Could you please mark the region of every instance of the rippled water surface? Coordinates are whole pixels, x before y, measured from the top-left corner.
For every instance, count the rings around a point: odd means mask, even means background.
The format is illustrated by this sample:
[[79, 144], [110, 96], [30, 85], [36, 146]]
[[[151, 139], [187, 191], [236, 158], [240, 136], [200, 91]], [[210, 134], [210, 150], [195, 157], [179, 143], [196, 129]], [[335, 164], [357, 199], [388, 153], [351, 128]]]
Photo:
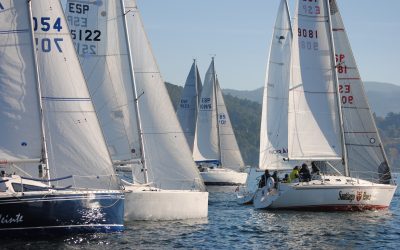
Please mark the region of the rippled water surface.
[[156, 248], [169, 249], [173, 248], [222, 249], [263, 249], [267, 248], [300, 249], [318, 248], [331, 249], [373, 249], [377, 248], [392, 249], [400, 249], [400, 197], [399, 192], [395, 195], [389, 210], [365, 212], [332, 212], [328, 213], [320, 212], [270, 211], [259, 211], [253, 210], [252, 206], [240, 206], [236, 204], [234, 193], [210, 193], [209, 202], [209, 219], [199, 220], [164, 222], [139, 222], [128, 224], [124, 233], [84, 235], [70, 237], [34, 240], [0, 241], [0, 248], [17, 249], [25, 248], [32, 249], [82, 249], [152, 249]]

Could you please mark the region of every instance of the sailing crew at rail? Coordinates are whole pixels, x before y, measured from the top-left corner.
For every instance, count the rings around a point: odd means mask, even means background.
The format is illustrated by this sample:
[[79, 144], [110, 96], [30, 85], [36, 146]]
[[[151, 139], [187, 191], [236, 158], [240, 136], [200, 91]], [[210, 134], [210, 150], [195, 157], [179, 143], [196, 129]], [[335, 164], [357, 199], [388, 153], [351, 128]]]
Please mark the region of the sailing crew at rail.
[[291, 173], [289, 175], [288, 181], [286, 182], [290, 183], [294, 181], [294, 180], [299, 178], [299, 167], [297, 166], [295, 166]]
[[311, 174], [309, 169], [306, 163], [303, 163], [299, 173], [300, 177], [300, 181], [305, 182], [309, 182], [311, 179]]

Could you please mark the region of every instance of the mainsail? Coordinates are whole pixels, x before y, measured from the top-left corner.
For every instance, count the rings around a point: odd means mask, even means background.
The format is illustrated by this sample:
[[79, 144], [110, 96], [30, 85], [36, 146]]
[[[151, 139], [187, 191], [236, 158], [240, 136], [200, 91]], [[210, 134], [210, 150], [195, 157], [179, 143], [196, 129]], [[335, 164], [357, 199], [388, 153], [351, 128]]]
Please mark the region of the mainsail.
[[200, 175], [193, 161], [189, 147], [176, 115], [160, 72], [152, 51], [149, 41], [145, 32], [135, 0], [124, 0], [124, 10], [121, 14], [125, 15], [127, 26], [127, 31], [133, 64], [133, 68], [135, 77], [135, 83], [138, 96], [138, 104], [143, 136], [143, 143], [145, 155], [145, 163], [148, 169], [150, 182], [164, 189], [191, 189], [196, 181], [202, 190], [203, 188]]
[[[122, 7], [121, 1], [106, 1], [100, 5], [92, 1], [87, 1], [84, 6], [88, 6], [83, 13], [77, 13], [73, 7], [76, 4], [82, 4], [83, 1], [69, 0], [67, 6], [67, 18], [76, 50], [79, 56], [82, 67], [106, 141], [111, 156], [114, 163], [119, 162], [128, 162], [134, 159], [140, 159], [141, 155], [137, 116], [135, 106], [135, 98], [133, 86], [133, 74], [131, 74], [129, 53], [127, 45], [127, 39], [124, 27]], [[91, 34], [90, 39], [80, 39], [82, 33], [86, 35]], [[79, 20], [85, 20], [85, 22], [79, 22]]]
[[291, 77], [289, 89], [288, 122], [288, 151], [289, 159], [294, 160], [338, 160], [342, 158], [342, 150], [339, 108], [338, 104], [336, 80], [335, 77], [328, 7], [326, 1], [298, 1], [293, 29], [296, 37], [293, 41], [292, 46], [292, 54]]
[[194, 138], [195, 134], [197, 113], [198, 113], [198, 107], [202, 85], [197, 65], [196, 60], [194, 60], [189, 73], [186, 80], [183, 91], [177, 110], [177, 116], [181, 126], [185, 134], [187, 141], [189, 145], [190, 149], [193, 149]]
[[37, 47], [37, 57], [42, 97], [48, 153], [48, 160], [51, 177], [55, 178], [75, 174], [74, 183], [78, 187], [103, 188], [116, 187], [117, 182], [113, 170], [111, 161], [87, 87], [63, 12], [60, 1], [37, 0], [32, 2], [33, 25]]
[[335, 0], [330, 0], [330, 7], [336, 58], [336, 67], [339, 83], [339, 90], [341, 98], [341, 104], [344, 124], [343, 124], [348, 163], [351, 176], [367, 179], [379, 180], [383, 182], [391, 180], [390, 171], [381, 140], [378, 133], [365, 93], [364, 88], [348, 38], [345, 29], [337, 4]]
[[26, 1], [15, 1], [10, 0], [3, 1], [0, 10], [0, 85], [0, 131], [2, 131], [0, 138], [0, 164], [12, 162], [31, 161], [36, 162], [26, 169], [31, 176], [37, 177], [37, 166], [42, 157], [42, 139], [38, 81], [36, 73], [36, 59], [34, 53], [34, 46], [30, 19], [30, 4]]
[[292, 41], [292, 32], [291, 28], [290, 17], [286, 0], [281, 0], [274, 28], [270, 50], [266, 79], [264, 88], [262, 112], [260, 135], [259, 169], [289, 169], [292, 167], [283, 161], [283, 158], [287, 158], [288, 144], [288, 98], [290, 71], [290, 57]]

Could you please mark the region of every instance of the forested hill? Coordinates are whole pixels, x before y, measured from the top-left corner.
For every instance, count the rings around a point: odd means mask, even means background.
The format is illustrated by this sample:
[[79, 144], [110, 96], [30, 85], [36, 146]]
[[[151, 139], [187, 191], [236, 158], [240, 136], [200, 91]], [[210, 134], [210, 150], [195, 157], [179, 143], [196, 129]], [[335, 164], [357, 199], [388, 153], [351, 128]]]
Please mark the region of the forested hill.
[[[259, 137], [261, 113], [261, 104], [257, 102], [235, 97], [230, 94], [224, 94], [225, 101], [233, 127], [242, 155], [246, 164], [249, 165], [254, 166], [258, 165], [259, 143]], [[400, 113], [395, 113], [391, 112], [384, 117], [376, 117], [377, 125], [380, 131], [380, 134], [385, 145], [385, 149], [392, 167], [394, 167], [399, 173], [400, 167]], [[183, 88], [166, 82], [166, 85], [175, 108], [177, 107]], [[385, 98], [380, 101], [384, 102]]]

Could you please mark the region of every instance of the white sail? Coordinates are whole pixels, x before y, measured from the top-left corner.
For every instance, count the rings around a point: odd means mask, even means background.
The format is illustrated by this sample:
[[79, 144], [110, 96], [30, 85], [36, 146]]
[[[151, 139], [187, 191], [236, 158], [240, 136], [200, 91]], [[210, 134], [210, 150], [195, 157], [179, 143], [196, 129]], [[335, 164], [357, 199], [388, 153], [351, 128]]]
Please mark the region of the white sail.
[[269, 55], [266, 79], [264, 89], [262, 112], [260, 135], [259, 169], [290, 169], [293, 167], [282, 160], [287, 157], [288, 145], [288, 97], [290, 74], [290, 57], [292, 41], [292, 33], [288, 8], [286, 0], [281, 0], [274, 28]]
[[85, 187], [108, 188], [116, 183], [111, 161], [97, 118], [74, 47], [63, 12], [60, 1], [34, 0], [32, 4], [33, 23], [37, 48], [39, 75], [42, 91], [42, 100], [44, 112], [46, 137], [51, 177], [56, 178], [73, 174], [77, 176], [74, 180], [75, 186]]
[[[66, 10], [68, 23], [70, 28], [75, 47], [79, 56], [82, 67], [106, 141], [109, 151], [114, 162], [125, 162], [135, 159], [141, 159], [139, 137], [135, 107], [135, 99], [133, 87], [133, 78], [130, 72], [130, 65], [122, 12], [122, 6], [120, 1], [105, 1], [101, 5], [96, 2], [90, 1], [85, 2], [73, 0], [68, 0]], [[82, 5], [83, 2], [86, 10], [77, 13], [76, 6]]]
[[132, 0], [124, 0], [125, 8], [125, 13], [128, 29], [128, 33], [134, 69], [136, 89], [139, 97], [138, 102], [140, 121], [142, 128], [145, 157], [145, 163], [148, 169], [149, 181], [161, 188], [166, 189], [188, 189], [192, 188], [195, 181], [202, 180], [191, 156], [191, 151], [188, 145], [184, 134], [180, 126], [160, 72], [155, 60], [138, 11], [136, 1]]
[[288, 120], [288, 151], [289, 159], [296, 160], [336, 160], [341, 159], [342, 153], [339, 108], [338, 110], [337, 89], [335, 80], [333, 55], [332, 51], [330, 26], [328, 8], [326, 1], [317, 0], [315, 1], [298, 1], [293, 29], [295, 37], [292, 44], [292, 68], [289, 93]]
[[217, 76], [215, 86], [217, 101], [218, 123], [219, 128], [218, 130], [219, 134], [220, 146], [221, 157], [222, 167], [232, 169], [238, 171], [243, 169], [245, 165], [240, 151], [237, 142], [232, 126], [230, 118], [224, 100], [219, 84]]
[[177, 110], [177, 116], [181, 126], [185, 134], [188, 143], [190, 148], [193, 149], [194, 137], [195, 135], [196, 121], [198, 110], [198, 106], [202, 85], [200, 77], [198, 70], [196, 61], [194, 60], [191, 68], [186, 80], [183, 91]]
[[35, 60], [30, 19], [29, 4], [27, 1], [16, 1], [9, 0], [5, 1], [1, 1], [0, 12], [0, 106], [0, 164], [25, 160], [36, 161], [31, 169], [32, 173], [37, 171], [38, 162], [42, 157], [42, 139], [40, 110], [38, 93], [38, 83], [36, 75]]
[[196, 132], [193, 150], [193, 157], [196, 162], [216, 162], [221, 163], [220, 152], [220, 148], [218, 135], [217, 112], [216, 97], [215, 88], [216, 76], [214, 64], [214, 59], [212, 61], [205, 76], [204, 83], [199, 104], [199, 108], [196, 126]]
[[336, 66], [339, 83], [339, 90], [341, 97], [341, 102], [344, 125], [343, 124], [345, 139], [345, 143], [348, 155], [348, 164], [351, 176], [359, 177], [365, 179], [373, 178], [376, 181], [379, 177], [378, 172], [382, 175], [382, 171], [389, 173], [388, 177], [390, 178], [390, 172], [382, 143], [380, 138], [368, 103], [363, 84], [358, 69], [345, 29], [336, 1], [330, 1], [331, 7], [331, 16], [336, 58]]

